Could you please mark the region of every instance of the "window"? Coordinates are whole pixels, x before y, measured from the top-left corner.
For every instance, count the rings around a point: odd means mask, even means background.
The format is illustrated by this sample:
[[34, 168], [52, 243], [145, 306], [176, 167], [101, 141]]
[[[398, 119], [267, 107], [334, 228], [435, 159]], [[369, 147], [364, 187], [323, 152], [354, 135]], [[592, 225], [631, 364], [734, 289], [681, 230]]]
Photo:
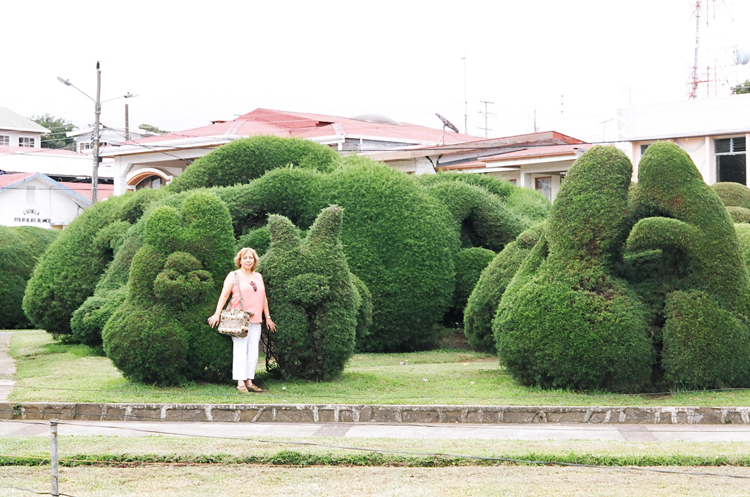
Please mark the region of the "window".
[[91, 143], [89, 142], [81, 142], [79, 145], [79, 152], [82, 153], [87, 150], [90, 150], [91, 148]]
[[734, 182], [747, 185], [746, 168], [746, 141], [745, 137], [735, 137], [733, 138], [714, 139], [714, 151], [716, 156], [717, 178], [717, 182]]
[[19, 147], [32, 147], [32, 149], [35, 145], [35, 139], [33, 138], [23, 137], [19, 137], [18, 144]]
[[9, 146], [10, 144], [10, 136], [6, 135], [0, 135], [0, 146]]
[[549, 200], [552, 201], [551, 192], [551, 177], [547, 176], [548, 177], [539, 177], [535, 178], [535, 189]]
[[508, 179], [509, 183], [513, 185], [517, 185], [517, 179]]
[[157, 175], [153, 175], [145, 178], [136, 185], [136, 190], [147, 189], [157, 189], [164, 185], [165, 183], [164, 179]]
[[649, 144], [642, 144], [640, 147], [640, 151], [642, 157], [648, 147], [651, 145]]

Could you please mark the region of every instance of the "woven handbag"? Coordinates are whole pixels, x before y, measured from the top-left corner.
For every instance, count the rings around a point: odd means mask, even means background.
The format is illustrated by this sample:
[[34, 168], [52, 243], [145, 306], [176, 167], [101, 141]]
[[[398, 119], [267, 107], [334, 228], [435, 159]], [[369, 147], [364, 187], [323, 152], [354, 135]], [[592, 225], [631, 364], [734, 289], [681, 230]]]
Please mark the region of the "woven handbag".
[[248, 333], [249, 319], [254, 313], [244, 311], [244, 304], [240, 288], [238, 275], [235, 271], [234, 275], [236, 284], [240, 297], [241, 309], [230, 309], [230, 301], [228, 301], [225, 309], [221, 311], [220, 322], [218, 326], [218, 332], [223, 335], [239, 337], [246, 337]]

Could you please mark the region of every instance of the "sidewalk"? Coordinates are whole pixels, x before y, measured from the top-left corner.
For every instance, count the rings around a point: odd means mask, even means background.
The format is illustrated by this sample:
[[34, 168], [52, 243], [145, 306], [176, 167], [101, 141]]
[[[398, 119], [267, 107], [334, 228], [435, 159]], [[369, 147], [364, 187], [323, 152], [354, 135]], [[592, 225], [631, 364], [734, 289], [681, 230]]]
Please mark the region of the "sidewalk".
[[[239, 438], [287, 438], [296, 439], [313, 437], [373, 439], [456, 440], [595, 441], [644, 442], [750, 442], [750, 426], [646, 425], [523, 424], [513, 425], [414, 425], [337, 423], [325, 425], [305, 423], [238, 423], [224, 422], [204, 423], [182, 422], [141, 422], [135, 421], [119, 422], [68, 421], [59, 423], [58, 436], [104, 436], [135, 437], [160, 435], [167, 436], [189, 436]], [[0, 437], [46, 437], [50, 435], [50, 423], [45, 421], [0, 421]]]

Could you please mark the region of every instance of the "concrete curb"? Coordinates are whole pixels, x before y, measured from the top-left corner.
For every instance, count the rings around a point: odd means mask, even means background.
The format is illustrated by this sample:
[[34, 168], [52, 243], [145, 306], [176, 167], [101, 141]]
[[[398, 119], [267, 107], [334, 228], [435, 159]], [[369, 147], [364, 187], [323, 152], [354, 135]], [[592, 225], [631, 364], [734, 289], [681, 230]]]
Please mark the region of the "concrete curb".
[[572, 407], [550, 406], [444, 406], [309, 404], [176, 404], [60, 403], [28, 402], [22, 403], [0, 402], [0, 419], [13, 420], [51, 420], [197, 422], [354, 423], [399, 423], [429, 424], [452, 423], [488, 424], [557, 423], [610, 424], [693, 424], [712, 425], [735, 424], [750, 425], [750, 407]]

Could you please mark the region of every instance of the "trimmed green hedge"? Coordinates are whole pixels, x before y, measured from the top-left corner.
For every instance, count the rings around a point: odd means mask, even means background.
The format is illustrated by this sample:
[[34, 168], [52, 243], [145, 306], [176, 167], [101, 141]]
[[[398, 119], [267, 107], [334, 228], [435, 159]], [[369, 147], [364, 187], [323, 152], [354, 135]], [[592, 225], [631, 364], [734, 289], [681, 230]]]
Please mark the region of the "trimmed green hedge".
[[526, 226], [525, 222], [504, 205], [500, 199], [481, 187], [457, 181], [442, 181], [425, 188], [427, 192], [442, 203], [453, 216], [456, 230], [460, 234], [463, 247], [482, 247], [495, 251], [500, 251], [508, 243], [517, 237]]
[[457, 323], [462, 323], [464, 319], [464, 310], [467, 306], [467, 302], [483, 271], [491, 262], [497, 254], [491, 250], [481, 247], [472, 247], [459, 251], [455, 258], [456, 286], [450, 307], [446, 315], [445, 322], [449, 325], [455, 325]]
[[745, 208], [741, 207], [731, 206], [727, 206], [726, 209], [732, 219], [735, 223], [750, 223], [750, 209]]
[[150, 211], [140, 223], [143, 243], [133, 256], [125, 301], [109, 318], [102, 333], [104, 351], [126, 378], [141, 382], [175, 384], [187, 380], [222, 381], [231, 376], [231, 340], [218, 334], [208, 326], [206, 320], [214, 311], [225, 275], [233, 269], [234, 241], [229, 213], [224, 203], [213, 194], [205, 191], [171, 198], [171, 205], [163, 204]]
[[750, 209], [750, 188], [742, 184], [731, 182], [719, 182], [711, 185], [711, 188], [719, 197], [722, 203], [728, 207], [732, 206], [746, 209]]
[[333, 204], [341, 206], [347, 214], [340, 233], [351, 272], [361, 279], [371, 293], [373, 305], [372, 325], [368, 334], [360, 337], [360, 349], [373, 352], [423, 349], [435, 344], [438, 327], [450, 303], [455, 285], [454, 258], [459, 249], [459, 234], [446, 208], [409, 177], [382, 164], [360, 157], [347, 157], [340, 168], [328, 174], [312, 170], [282, 168], [271, 171], [252, 183], [216, 191], [229, 206], [230, 212], [245, 213], [234, 220], [235, 234], [265, 225], [265, 213], [273, 213], [285, 216], [302, 229], [309, 227], [322, 209]]
[[750, 268], [750, 224], [746, 223], [738, 223], [734, 225], [741, 251], [742, 251], [746, 267]]
[[545, 220], [549, 214], [551, 203], [537, 191], [526, 188], [517, 187], [506, 180], [486, 174], [440, 173], [436, 175], [421, 175], [416, 178], [423, 184], [428, 186], [447, 181], [460, 182], [480, 187], [490, 193], [498, 197], [508, 209], [521, 218], [527, 226]]
[[545, 224], [538, 224], [537, 226], [521, 233], [516, 240], [509, 244], [498, 254], [492, 260], [481, 273], [478, 280], [469, 297], [464, 312], [464, 333], [468, 340], [470, 346], [476, 350], [496, 354], [495, 340], [492, 330], [492, 321], [504, 292], [524, 260], [539, 240]]
[[263, 274], [270, 306], [277, 328], [270, 336], [273, 341], [279, 370], [284, 376], [314, 380], [329, 380], [339, 375], [354, 350], [358, 311], [363, 302], [347, 264], [340, 238], [343, 211], [340, 207], [332, 206], [321, 212], [304, 240], [300, 240], [297, 229], [288, 218], [277, 215], [270, 216], [268, 225], [271, 236], [271, 247], [261, 260], [257, 271]]
[[684, 275], [666, 296], [666, 304], [662, 312], [664, 325], [661, 331], [663, 343], [662, 366], [666, 383], [685, 388], [714, 388], [728, 386], [750, 386], [750, 331], [747, 324], [750, 313], [750, 285], [744, 256], [732, 221], [715, 190], [706, 185], [687, 153], [672, 143], [656, 143], [648, 148], [639, 165], [638, 189], [634, 198], [634, 211], [643, 217], [633, 228], [628, 239], [628, 247], [631, 251], [660, 249]]
[[[123, 222], [133, 224], [141, 217], [145, 208], [154, 200], [163, 195], [162, 190], [142, 190], [138, 192], [110, 198], [87, 209], [72, 222], [48, 248], [40, 258], [24, 294], [23, 309], [34, 325], [56, 335], [70, 335], [72, 331], [70, 325], [72, 315], [94, 291], [98, 282], [112, 258], [116, 247], [122, 242], [125, 229]], [[112, 229], [111, 224], [117, 225]]]
[[0, 226], [0, 329], [17, 329], [28, 328], [31, 324], [26, 316], [22, 307], [23, 297], [37, 259], [52, 242], [56, 239], [60, 232], [36, 227], [8, 227]]
[[306, 140], [294, 138], [283, 138], [271, 136], [258, 136], [239, 139], [221, 147], [198, 159], [179, 176], [172, 181], [168, 188], [171, 192], [179, 192], [191, 189], [216, 186], [230, 186], [247, 183], [273, 169], [288, 166], [317, 169], [323, 171], [331, 171], [339, 161], [339, 155], [329, 147]]
[[549, 388], [600, 389], [630, 392], [639, 391], [649, 382], [655, 355], [648, 331], [648, 309], [626, 283], [614, 274], [615, 264], [620, 260], [627, 231], [628, 196], [632, 167], [626, 156], [614, 147], [597, 146], [584, 153], [572, 166], [553, 205], [544, 238], [532, 250], [503, 294], [493, 326], [498, 355], [510, 373], [521, 383]]

